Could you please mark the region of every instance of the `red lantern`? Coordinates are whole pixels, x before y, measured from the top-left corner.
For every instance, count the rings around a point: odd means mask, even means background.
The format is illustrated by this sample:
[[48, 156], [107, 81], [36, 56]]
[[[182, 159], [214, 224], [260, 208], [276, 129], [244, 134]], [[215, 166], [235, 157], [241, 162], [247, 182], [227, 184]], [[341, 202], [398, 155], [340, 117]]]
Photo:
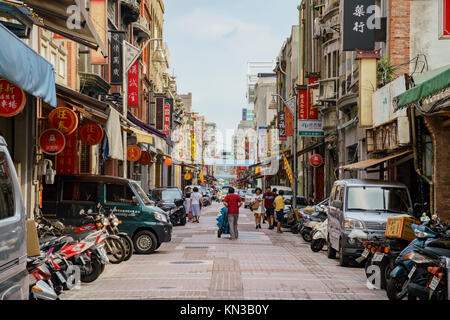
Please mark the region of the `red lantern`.
[[140, 164], [144, 166], [151, 164], [152, 158], [149, 152], [145, 151], [143, 151], [139, 160], [139, 164]]
[[310, 164], [314, 167], [319, 167], [323, 164], [323, 160], [322, 156], [318, 154], [314, 154], [310, 159]]
[[57, 129], [65, 135], [69, 135], [73, 133], [77, 129], [78, 125], [78, 117], [74, 111], [68, 108], [64, 107], [58, 107], [51, 111], [48, 117], [49, 125], [53, 128]]
[[79, 137], [82, 143], [86, 145], [92, 146], [98, 144], [103, 140], [104, 134], [102, 127], [98, 124], [94, 122], [87, 122], [82, 125], [79, 130]]
[[172, 166], [172, 159], [170, 158], [166, 158], [165, 160], [165, 164], [168, 166]]
[[0, 79], [0, 116], [6, 117], [10, 117], [14, 116], [18, 114], [23, 110], [25, 106], [26, 100], [25, 92], [20, 88], [16, 86], [8, 81], [4, 79]]
[[48, 129], [42, 133], [39, 139], [40, 146], [42, 149], [44, 153], [51, 155], [56, 155], [62, 152], [65, 146], [66, 142], [65, 136], [59, 131], [55, 129]]
[[131, 145], [127, 147], [127, 159], [129, 162], [133, 162], [138, 161], [141, 157], [141, 153], [142, 155], [141, 149], [137, 146], [135, 145]]

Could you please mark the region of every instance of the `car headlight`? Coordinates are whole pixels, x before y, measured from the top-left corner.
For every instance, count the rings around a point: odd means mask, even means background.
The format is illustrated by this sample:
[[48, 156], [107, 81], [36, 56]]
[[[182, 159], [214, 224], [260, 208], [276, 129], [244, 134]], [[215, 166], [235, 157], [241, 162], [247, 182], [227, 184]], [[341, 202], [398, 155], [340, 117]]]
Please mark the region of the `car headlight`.
[[345, 226], [344, 224], [345, 229], [365, 229], [364, 223], [362, 221], [354, 219], [346, 219], [345, 222]]
[[154, 215], [157, 220], [163, 222], [168, 222], [167, 217], [166, 215], [161, 213], [155, 212]]

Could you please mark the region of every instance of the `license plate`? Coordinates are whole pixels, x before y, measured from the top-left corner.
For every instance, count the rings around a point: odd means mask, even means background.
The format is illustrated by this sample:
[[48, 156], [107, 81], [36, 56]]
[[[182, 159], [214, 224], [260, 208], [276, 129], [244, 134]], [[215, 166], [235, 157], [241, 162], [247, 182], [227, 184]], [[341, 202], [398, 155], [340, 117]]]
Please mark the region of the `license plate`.
[[367, 258], [369, 254], [370, 250], [369, 252], [369, 249], [365, 248], [365, 249], [362, 254], [361, 256], [365, 258]]
[[372, 260], [374, 262], [381, 262], [384, 256], [384, 254], [380, 252], [376, 252], [373, 257]]
[[409, 279], [411, 279], [411, 278], [415, 272], [416, 270], [416, 266], [413, 266], [413, 267], [408, 276]]
[[66, 281], [66, 280], [61, 274], [58, 270], [56, 273], [56, 274], [59, 280], [63, 283], [67, 282]]
[[435, 291], [440, 281], [440, 279], [438, 277], [434, 276], [429, 286], [430, 289], [434, 291]]

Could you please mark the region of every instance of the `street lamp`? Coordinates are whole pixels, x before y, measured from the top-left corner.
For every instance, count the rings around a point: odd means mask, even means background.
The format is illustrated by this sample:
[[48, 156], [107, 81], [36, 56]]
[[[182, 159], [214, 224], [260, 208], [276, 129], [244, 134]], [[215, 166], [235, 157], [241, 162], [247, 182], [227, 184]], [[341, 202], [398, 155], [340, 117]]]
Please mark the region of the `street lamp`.
[[[153, 41], [163, 40], [161, 38], [153, 38], [148, 40], [127, 66], [127, 61], [126, 52], [124, 52], [123, 57], [123, 80], [122, 89], [123, 95], [122, 93], [123, 99], [123, 111], [122, 116], [123, 114], [124, 119], [127, 119], [128, 105], [128, 72], [136, 61], [142, 54], [148, 45]], [[125, 130], [123, 133], [124, 159], [123, 164], [123, 174], [124, 178], [127, 178], [127, 133]], [[126, 40], [123, 40], [123, 48], [127, 47], [126, 46]]]

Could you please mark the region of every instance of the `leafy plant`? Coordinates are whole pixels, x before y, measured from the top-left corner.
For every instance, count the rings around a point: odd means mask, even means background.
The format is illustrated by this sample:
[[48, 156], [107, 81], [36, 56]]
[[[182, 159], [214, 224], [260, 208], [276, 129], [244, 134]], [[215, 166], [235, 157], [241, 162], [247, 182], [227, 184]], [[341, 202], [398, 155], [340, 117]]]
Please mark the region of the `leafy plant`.
[[396, 68], [391, 62], [388, 58], [387, 56], [384, 56], [379, 60], [378, 65], [378, 78], [381, 83], [381, 86], [384, 86], [394, 80], [394, 76], [395, 74]]

